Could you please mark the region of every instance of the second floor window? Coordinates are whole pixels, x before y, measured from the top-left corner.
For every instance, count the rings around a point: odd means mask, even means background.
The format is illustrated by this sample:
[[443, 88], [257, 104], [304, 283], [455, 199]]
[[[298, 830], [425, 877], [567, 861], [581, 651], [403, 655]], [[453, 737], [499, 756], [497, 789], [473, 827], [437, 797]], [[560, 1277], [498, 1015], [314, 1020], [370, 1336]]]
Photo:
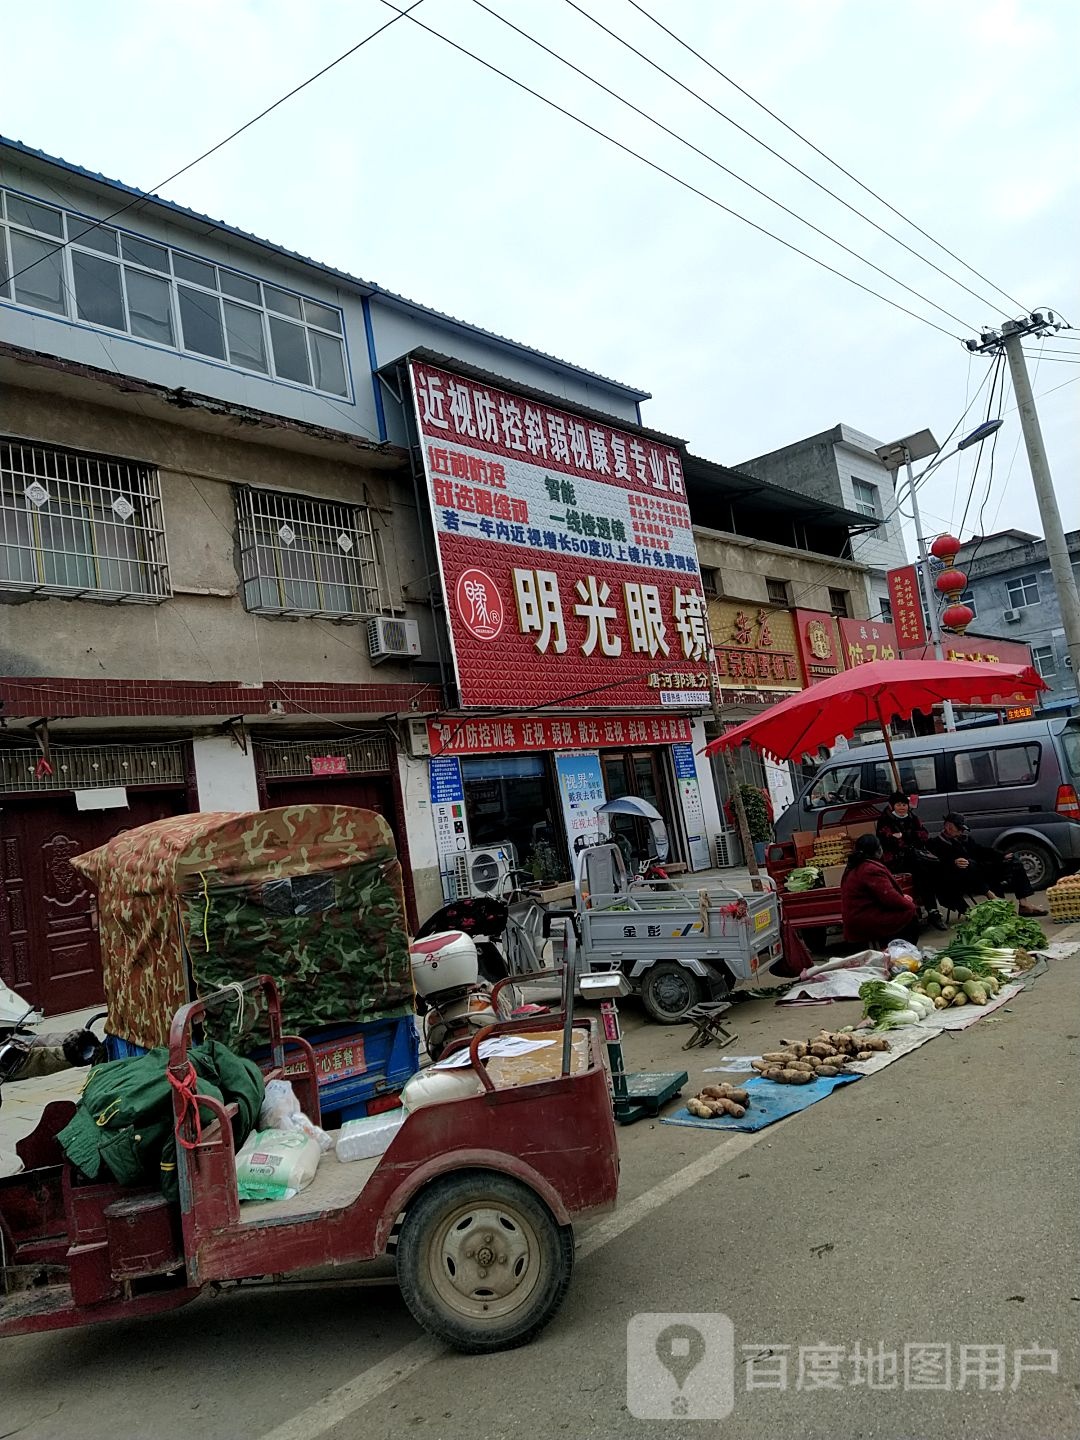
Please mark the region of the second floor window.
[[1037, 646], [1032, 648], [1032, 657], [1035, 667], [1042, 679], [1050, 683], [1056, 680], [1058, 674], [1056, 656], [1053, 646]]
[[1006, 587], [1009, 607], [1015, 609], [1036, 605], [1040, 603], [1040, 595], [1037, 576], [1032, 573], [1009, 579], [1006, 583]]
[[830, 588], [828, 593], [831, 614], [837, 618], [850, 618], [850, 609], [849, 594], [846, 590]]
[[368, 508], [280, 492], [270, 492], [244, 488], [236, 492], [240, 546], [240, 559], [245, 609], [256, 613], [360, 620], [381, 613], [388, 607], [381, 584], [382, 572]]
[[786, 580], [767, 578], [766, 583], [768, 600], [770, 604], [787, 608], [790, 603], [789, 585]]
[[227, 365], [342, 397], [349, 396], [342, 314], [338, 308], [271, 285], [231, 269], [16, 194], [0, 191], [0, 297], [24, 306], [211, 359]]
[[861, 514], [873, 518], [879, 518], [878, 488], [874, 484], [852, 477], [853, 492], [856, 510]]
[[964, 590], [960, 597], [960, 603], [969, 607], [972, 612], [973, 616], [977, 617], [977, 608], [974, 593], [971, 589]]
[[158, 476], [154, 467], [4, 437], [0, 441], [0, 591], [128, 601], [159, 601], [170, 595]]

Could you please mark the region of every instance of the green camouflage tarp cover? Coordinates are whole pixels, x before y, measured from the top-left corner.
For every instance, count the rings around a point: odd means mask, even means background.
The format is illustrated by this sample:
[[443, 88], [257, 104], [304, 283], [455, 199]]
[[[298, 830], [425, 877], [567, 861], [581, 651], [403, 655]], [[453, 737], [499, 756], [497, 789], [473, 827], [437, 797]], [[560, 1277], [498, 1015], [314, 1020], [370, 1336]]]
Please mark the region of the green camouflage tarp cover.
[[286, 1030], [410, 1013], [412, 1000], [401, 871], [389, 825], [374, 812], [338, 806], [297, 805], [246, 814], [205, 813], [171, 818], [129, 831], [71, 862], [98, 886], [101, 943], [110, 1033], [148, 1049], [166, 1042], [172, 1013], [190, 997], [185, 948], [197, 994], [265, 971], [281, 981]]

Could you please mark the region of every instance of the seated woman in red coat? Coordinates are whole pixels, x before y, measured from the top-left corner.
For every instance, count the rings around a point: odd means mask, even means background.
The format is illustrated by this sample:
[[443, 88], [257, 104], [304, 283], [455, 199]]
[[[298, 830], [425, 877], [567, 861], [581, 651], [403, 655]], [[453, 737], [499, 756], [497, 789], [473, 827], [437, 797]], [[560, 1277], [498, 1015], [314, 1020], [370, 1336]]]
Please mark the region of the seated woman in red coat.
[[841, 884], [841, 911], [845, 942], [864, 948], [882, 949], [893, 939], [904, 939], [916, 944], [921, 931], [916, 902], [901, 889], [896, 879], [884, 863], [882, 845], [875, 835], [863, 835], [857, 839], [847, 863]]

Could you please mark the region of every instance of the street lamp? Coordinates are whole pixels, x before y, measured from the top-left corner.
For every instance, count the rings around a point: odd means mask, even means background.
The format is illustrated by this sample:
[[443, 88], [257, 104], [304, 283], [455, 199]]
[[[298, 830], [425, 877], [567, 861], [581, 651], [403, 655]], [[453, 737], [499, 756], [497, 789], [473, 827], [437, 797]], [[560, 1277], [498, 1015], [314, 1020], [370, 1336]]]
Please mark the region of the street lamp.
[[[940, 455], [940, 447], [928, 428], [876, 449], [876, 454], [886, 469], [894, 473], [904, 466], [918, 546], [918, 567], [935, 656], [940, 660], [944, 658], [940, 628], [917, 496], [917, 485], [946, 459], [970, 446], [982, 443], [1000, 428], [1003, 421], [999, 418], [984, 422], [958, 442], [953, 451]], [[955, 715], [951, 701], [944, 701], [943, 714], [946, 730], [956, 730]], [[916, 478], [912, 470], [913, 462], [937, 456]]]

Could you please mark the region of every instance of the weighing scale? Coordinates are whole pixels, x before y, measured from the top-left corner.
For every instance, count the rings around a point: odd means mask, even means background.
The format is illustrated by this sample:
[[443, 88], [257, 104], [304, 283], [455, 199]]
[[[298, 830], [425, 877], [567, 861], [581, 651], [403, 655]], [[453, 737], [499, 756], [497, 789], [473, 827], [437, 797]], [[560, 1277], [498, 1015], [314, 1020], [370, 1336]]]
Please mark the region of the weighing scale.
[[595, 971], [579, 978], [578, 984], [583, 998], [599, 999], [602, 1021], [612, 1083], [614, 1116], [618, 1124], [629, 1124], [647, 1116], [656, 1117], [664, 1105], [679, 1093], [688, 1082], [688, 1072], [646, 1072], [626, 1073], [624, 1066], [621, 1031], [615, 998], [631, 994], [631, 988], [621, 969], [607, 971]]

